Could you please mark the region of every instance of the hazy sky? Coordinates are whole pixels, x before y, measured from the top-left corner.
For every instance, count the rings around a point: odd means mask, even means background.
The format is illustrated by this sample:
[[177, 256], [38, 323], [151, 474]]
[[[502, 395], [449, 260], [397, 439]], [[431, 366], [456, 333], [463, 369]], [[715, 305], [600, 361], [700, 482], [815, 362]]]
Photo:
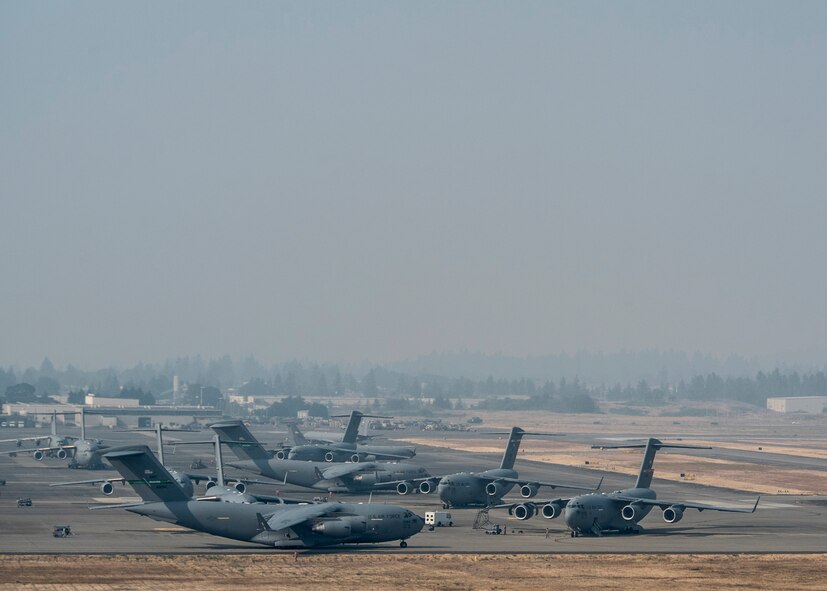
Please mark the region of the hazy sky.
[[298, 358], [384, 362], [436, 351], [476, 350], [517, 355], [658, 348], [825, 362], [827, 347], [827, 2], [740, 2], [165, 2], [1, 2], [0, 20], [0, 364], [53, 362], [95, 367], [186, 355], [253, 354], [264, 361]]

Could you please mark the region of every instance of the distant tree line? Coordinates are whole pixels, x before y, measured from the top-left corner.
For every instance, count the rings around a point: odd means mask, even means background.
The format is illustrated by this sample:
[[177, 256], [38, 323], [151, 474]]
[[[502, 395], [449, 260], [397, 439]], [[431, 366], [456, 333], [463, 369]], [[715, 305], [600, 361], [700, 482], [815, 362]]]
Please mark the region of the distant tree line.
[[[337, 365], [290, 362], [265, 367], [250, 356], [237, 362], [225, 356], [205, 361], [200, 357], [183, 357], [157, 365], [141, 363], [130, 369], [105, 368], [93, 371], [82, 371], [70, 365], [63, 369], [56, 369], [49, 359], [44, 359], [39, 368], [28, 368], [23, 371], [0, 367], [0, 392], [6, 401], [34, 401], [69, 391], [73, 402], [80, 402], [86, 392], [115, 397], [134, 397], [146, 404], [171, 400], [173, 375], [178, 375], [182, 385], [189, 384], [180, 402], [187, 404], [221, 405], [223, 388], [236, 387], [242, 394], [275, 396], [292, 399], [312, 397], [334, 398], [344, 395], [361, 395], [371, 399], [382, 398], [389, 409], [409, 405], [440, 410], [454, 405], [457, 399], [483, 399], [481, 408], [547, 409], [565, 412], [586, 412], [595, 407], [595, 400], [623, 401], [635, 404], [657, 405], [671, 401], [732, 400], [763, 406], [769, 396], [827, 395], [827, 379], [824, 372], [759, 372], [753, 377], [723, 377], [713, 372], [672, 383], [663, 380], [654, 386], [644, 379], [632, 384], [593, 385], [576, 379], [539, 382], [526, 377], [510, 379], [489, 376], [484, 379], [456, 378], [424, 373], [414, 375], [376, 366], [359, 371], [345, 371]], [[15, 388], [25, 383], [35, 390]], [[419, 399], [428, 401], [422, 404], [414, 402]]]

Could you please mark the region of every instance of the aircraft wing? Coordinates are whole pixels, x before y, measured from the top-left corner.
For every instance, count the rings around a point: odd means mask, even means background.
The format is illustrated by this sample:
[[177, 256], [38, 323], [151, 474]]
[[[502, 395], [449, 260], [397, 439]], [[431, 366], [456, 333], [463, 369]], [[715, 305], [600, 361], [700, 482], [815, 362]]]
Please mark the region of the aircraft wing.
[[[251, 479], [228, 477], [225, 476], [224, 480], [227, 482], [240, 482], [246, 485], [255, 484], [273, 485], [272, 481], [263, 481]], [[208, 475], [185, 472], [184, 475], [197, 484], [203, 481], [207, 482], [211, 480], [216, 480], [216, 476], [208, 476]]]
[[493, 504], [488, 506], [487, 509], [500, 509], [507, 508], [510, 510], [519, 505], [527, 504], [534, 505], [535, 509], [548, 504], [554, 503], [561, 507], [565, 507], [571, 499], [571, 497], [566, 498], [560, 498], [540, 500], [532, 499], [528, 499], [512, 502], [506, 502], [498, 504]]
[[615, 494], [610, 494], [609, 497], [620, 501], [644, 505], [655, 506], [664, 509], [671, 507], [679, 507], [682, 509], [697, 509], [698, 511], [711, 510], [723, 512], [750, 513], [755, 513], [760, 499], [760, 495], [756, 500], [752, 508], [742, 508], [724, 507], [712, 505], [659, 499], [647, 499], [630, 496]]
[[410, 460], [412, 456], [406, 455], [386, 453], [384, 452], [375, 453], [367, 452], [362, 452], [369, 456], [380, 457], [384, 459], [405, 460]]
[[300, 499], [269, 495], [250, 494], [258, 501], [264, 503], [291, 505], [305, 505], [314, 504], [313, 502], [305, 499]]
[[308, 505], [291, 508], [286, 508], [273, 514], [266, 519], [267, 526], [272, 530], [276, 531], [295, 526], [311, 519], [325, 516], [330, 513], [334, 512], [338, 507], [338, 503], [327, 502], [325, 503]]
[[47, 435], [43, 435], [39, 436], [31, 436], [0, 440], [0, 443], [16, 443], [24, 441], [34, 441], [47, 439], [51, 436]]
[[18, 448], [13, 450], [9, 450], [0, 452], [0, 454], [6, 455], [10, 454], [14, 454], [33, 453], [39, 451], [45, 453], [54, 451], [74, 449], [77, 447], [74, 445], [63, 445], [65, 446], [49, 447], [45, 447], [24, 449]]
[[594, 491], [599, 490], [603, 480], [602, 476], [596, 487], [592, 489], [585, 488], [583, 485], [578, 485], [555, 483], [526, 479], [517, 479], [491, 476], [491, 477], [479, 475], [475, 476], [492, 481], [498, 481], [510, 483], [520, 486], [528, 484], [533, 484], [553, 488], [560, 488], [582, 490], [589, 490]]
[[126, 478], [120, 477], [116, 477], [114, 478], [105, 478], [76, 481], [56, 483], [52, 483], [48, 486], [56, 487], [54, 486], [82, 485], [83, 484], [100, 484], [106, 482], [117, 482], [124, 483]]
[[413, 478], [404, 479], [391, 481], [386, 481], [375, 483], [373, 487], [380, 488], [397, 485], [401, 483], [418, 483], [431, 480], [436, 482], [440, 481], [444, 476], [424, 476]]
[[373, 462], [359, 462], [357, 463], [351, 463], [337, 464], [323, 470], [319, 470], [323, 479], [332, 479], [339, 478], [362, 472], [368, 472], [376, 469], [376, 464]]

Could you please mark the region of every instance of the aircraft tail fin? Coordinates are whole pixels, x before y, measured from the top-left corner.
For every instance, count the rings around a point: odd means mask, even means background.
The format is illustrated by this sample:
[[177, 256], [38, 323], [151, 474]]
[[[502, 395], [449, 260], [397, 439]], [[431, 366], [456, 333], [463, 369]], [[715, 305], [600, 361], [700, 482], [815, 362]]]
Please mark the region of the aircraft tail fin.
[[363, 415], [359, 410], [352, 411], [344, 434], [342, 440], [343, 443], [356, 443], [359, 432], [360, 425]]
[[342, 440], [343, 443], [356, 443], [358, 439], [360, 426], [363, 418], [381, 418], [385, 419], [393, 417], [382, 415], [375, 415], [365, 414], [357, 410], [353, 410], [349, 415], [331, 415], [331, 418], [341, 418], [347, 416], [349, 420], [344, 434]]
[[55, 410], [53, 413], [51, 427], [51, 435], [54, 436], [55, 440], [57, 439], [57, 413]]
[[109, 452], [104, 456], [118, 471], [145, 502], [166, 502], [187, 501], [191, 498], [186, 494], [181, 486], [152, 453], [146, 445], [132, 448]]
[[291, 446], [308, 445], [309, 442], [299, 428], [295, 420], [285, 421], [288, 428], [288, 442]]
[[525, 433], [525, 431], [519, 427], [514, 426], [510, 433], [508, 442], [503, 455], [500, 467], [502, 469], [513, 469], [522, 438]]
[[222, 441], [226, 443], [239, 460], [266, 460], [270, 458], [269, 455], [261, 444], [252, 434], [242, 421], [238, 420], [232, 420], [215, 423], [209, 426], [220, 436]]
[[705, 449], [712, 449], [708, 446], [699, 446], [679, 444], [671, 444], [665, 443], [655, 438], [649, 438], [645, 444], [613, 445], [600, 445], [592, 446], [593, 449], [644, 449], [644, 454], [635, 486], [635, 488], [650, 488], [654, 472], [653, 465], [656, 453], [659, 449], [666, 448]]

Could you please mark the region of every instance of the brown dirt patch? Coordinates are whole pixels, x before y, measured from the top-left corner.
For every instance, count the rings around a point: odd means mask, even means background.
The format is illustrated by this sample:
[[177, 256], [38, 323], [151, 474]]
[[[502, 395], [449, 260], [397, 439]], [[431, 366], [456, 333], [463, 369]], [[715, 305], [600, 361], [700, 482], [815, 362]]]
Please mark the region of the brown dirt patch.
[[634, 589], [640, 591], [673, 588], [689, 591], [705, 589], [768, 589], [805, 590], [824, 589], [825, 555], [638, 555], [447, 555], [303, 554], [296, 561], [291, 554], [275, 553], [266, 555], [106, 556], [44, 556], [40, 555], [0, 556], [0, 591], [41, 591], [59, 589], [74, 591], [110, 591], [126, 589], [154, 591], [160, 588], [188, 591], [208, 588], [216, 591], [242, 589], [246, 591], [292, 589], [451, 589], [562, 589], [589, 590]]

